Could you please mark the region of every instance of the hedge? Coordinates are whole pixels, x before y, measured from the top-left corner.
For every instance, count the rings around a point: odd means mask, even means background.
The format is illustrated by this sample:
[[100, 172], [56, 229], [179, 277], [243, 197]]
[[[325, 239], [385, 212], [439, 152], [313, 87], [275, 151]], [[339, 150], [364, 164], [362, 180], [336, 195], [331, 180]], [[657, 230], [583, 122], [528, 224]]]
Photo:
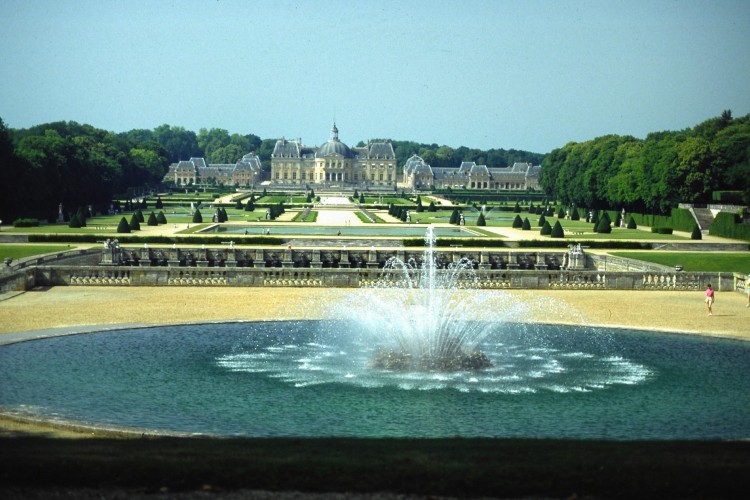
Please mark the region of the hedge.
[[[469, 239], [447, 238], [438, 238], [436, 244], [440, 247], [456, 246], [469, 247], [504, 248], [510, 247], [507, 241], [496, 239]], [[653, 248], [652, 243], [645, 243], [630, 241], [578, 241], [582, 246], [592, 248], [628, 249], [643, 250], [649, 250]], [[516, 245], [520, 248], [566, 248], [571, 244], [571, 240], [553, 240], [546, 239], [542, 240], [518, 240]], [[404, 247], [420, 247], [425, 245], [424, 238], [409, 238], [401, 241]]]
[[[245, 236], [241, 235], [223, 236], [181, 236], [177, 237], [167, 236], [125, 236], [117, 235], [118, 242], [125, 244], [129, 243], [182, 244], [189, 243], [213, 245], [219, 245], [225, 243], [231, 239], [237, 244], [272, 245], [282, 245], [286, 243], [285, 239], [273, 236]], [[27, 236], [30, 243], [51, 242], [98, 243], [102, 241], [103, 235], [87, 234], [35, 234]]]
[[726, 212], [719, 212], [715, 218], [709, 230], [710, 235], [743, 240], [750, 241], [750, 225], [741, 223], [740, 218], [737, 214]]

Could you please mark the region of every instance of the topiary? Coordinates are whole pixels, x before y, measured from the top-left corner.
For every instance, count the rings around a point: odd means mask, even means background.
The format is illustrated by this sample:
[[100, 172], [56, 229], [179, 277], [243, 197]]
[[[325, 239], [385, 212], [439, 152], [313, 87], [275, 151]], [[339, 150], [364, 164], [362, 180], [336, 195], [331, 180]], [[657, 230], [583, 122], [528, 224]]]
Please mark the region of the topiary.
[[523, 220], [520, 217], [520, 215], [516, 215], [512, 224], [512, 227], [517, 229], [518, 228], [522, 228], [523, 224]]
[[75, 213], [70, 219], [68, 225], [69, 228], [80, 228], [81, 224], [78, 213]]
[[484, 216], [481, 212], [477, 220], [477, 226], [486, 226], [486, 221]]
[[560, 223], [558, 219], [553, 227], [551, 232], [550, 235], [552, 238], [564, 238], [564, 231], [561, 224]]
[[129, 227], [131, 231], [140, 230], [140, 223], [136, 214], [134, 213], [131, 217], [131, 219], [129, 223]]
[[428, 207], [428, 212], [436, 212], [437, 210], [437, 209], [433, 201], [431, 201]]
[[137, 217], [139, 223], [140, 222], [145, 222], [145, 219], [141, 210], [139, 209], [135, 211], [134, 215]]
[[545, 219], [543, 226], [542, 226], [540, 231], [540, 235], [550, 235], [552, 231], [552, 228], [549, 223]]
[[192, 222], [195, 223], [202, 223], [203, 221], [203, 219], [200, 210], [196, 210], [193, 215]]
[[163, 211], [161, 211], [156, 215], [157, 223], [160, 224], [166, 224], [167, 222], [167, 220]]
[[694, 240], [702, 240], [702, 233], [698, 224], [695, 224], [693, 230], [691, 234], [691, 239]]
[[627, 229], [637, 229], [637, 225], [633, 217], [631, 216], [627, 225]]
[[542, 214], [539, 219], [538, 222], [538, 226], [542, 227], [546, 223], [546, 219], [544, 215], [545, 214]]
[[558, 219], [562, 219], [565, 218], [565, 213], [563, 209], [561, 207], [558, 212], [557, 217]]
[[527, 218], [523, 219], [522, 230], [529, 230], [531, 229], [531, 225], [529, 219]]
[[454, 209], [451, 215], [449, 222], [451, 224], [457, 224], [459, 221], [459, 213], [457, 209]]
[[118, 225], [117, 229], [117, 233], [130, 233], [131, 231], [128, 223], [125, 217], [122, 217]]
[[580, 220], [580, 215], [579, 210], [575, 207], [574, 206], [571, 212], [571, 220], [577, 221]]
[[611, 228], [611, 222], [608, 217], [602, 217], [598, 224], [597, 224], [595, 228], [595, 232], [605, 234], [611, 233], [612, 229]]
[[157, 226], [158, 224], [156, 216], [154, 212], [152, 211], [149, 216], [148, 218], [147, 225], [150, 226]]

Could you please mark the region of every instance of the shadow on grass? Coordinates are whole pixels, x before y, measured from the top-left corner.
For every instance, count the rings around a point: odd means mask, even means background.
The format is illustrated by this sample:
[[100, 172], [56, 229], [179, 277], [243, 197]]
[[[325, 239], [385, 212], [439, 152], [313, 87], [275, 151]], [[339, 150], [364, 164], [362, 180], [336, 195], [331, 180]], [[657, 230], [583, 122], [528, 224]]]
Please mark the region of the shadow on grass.
[[0, 437], [0, 492], [46, 492], [84, 488], [149, 492], [162, 492], [259, 490], [280, 491], [367, 493], [385, 492], [426, 496], [495, 497], [714, 498], [744, 498], [750, 486], [750, 442], [666, 441], [628, 442], [548, 440], [446, 439], [234, 439], [150, 437], [139, 439], [50, 439], [36, 436]]

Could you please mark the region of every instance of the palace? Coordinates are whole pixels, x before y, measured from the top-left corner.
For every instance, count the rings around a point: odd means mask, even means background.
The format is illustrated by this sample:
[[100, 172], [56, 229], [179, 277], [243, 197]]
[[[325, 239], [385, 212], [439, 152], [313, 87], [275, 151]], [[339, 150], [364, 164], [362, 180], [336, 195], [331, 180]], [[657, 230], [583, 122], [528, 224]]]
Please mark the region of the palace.
[[516, 163], [511, 167], [489, 167], [471, 162], [462, 162], [458, 168], [433, 168], [416, 154], [409, 158], [404, 166], [402, 182], [412, 189], [429, 188], [449, 188], [487, 190], [540, 190], [539, 178], [540, 166], [534, 166], [529, 163]]
[[207, 165], [204, 158], [196, 157], [170, 165], [169, 169], [163, 180], [173, 182], [179, 186], [183, 186], [209, 183], [222, 184], [231, 186], [250, 187], [256, 184], [260, 184], [262, 175], [260, 159], [253, 153], [248, 153], [234, 164], [211, 164]]
[[301, 141], [278, 140], [271, 156], [271, 183], [287, 185], [329, 185], [370, 187], [368, 186], [396, 187], [398, 179], [396, 157], [390, 142], [372, 142], [364, 147], [350, 147], [339, 140], [337, 127], [334, 122], [329, 140], [318, 148], [304, 146]]

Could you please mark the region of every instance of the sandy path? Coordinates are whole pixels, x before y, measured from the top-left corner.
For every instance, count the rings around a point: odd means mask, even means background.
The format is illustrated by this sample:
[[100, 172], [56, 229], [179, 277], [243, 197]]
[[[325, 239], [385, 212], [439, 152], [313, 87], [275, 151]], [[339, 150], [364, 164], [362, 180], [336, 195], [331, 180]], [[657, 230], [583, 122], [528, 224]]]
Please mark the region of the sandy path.
[[[25, 292], [0, 302], [0, 343], [4, 334], [57, 328], [78, 329], [93, 325], [143, 324], [147, 325], [242, 320], [317, 318], [329, 317], [327, 305], [351, 294], [363, 294], [363, 289], [282, 288], [116, 287], [55, 287], [46, 290]], [[529, 304], [528, 320], [663, 330], [750, 340], [750, 308], [745, 307], [746, 297], [738, 292], [718, 293], [713, 316], [708, 317], [702, 300], [703, 292], [615, 291], [576, 290], [566, 291], [515, 290], [511, 291], [479, 291], [475, 293], [496, 294], [498, 311], [503, 310], [509, 302], [520, 301]], [[485, 311], [492, 318], [493, 311]]]

